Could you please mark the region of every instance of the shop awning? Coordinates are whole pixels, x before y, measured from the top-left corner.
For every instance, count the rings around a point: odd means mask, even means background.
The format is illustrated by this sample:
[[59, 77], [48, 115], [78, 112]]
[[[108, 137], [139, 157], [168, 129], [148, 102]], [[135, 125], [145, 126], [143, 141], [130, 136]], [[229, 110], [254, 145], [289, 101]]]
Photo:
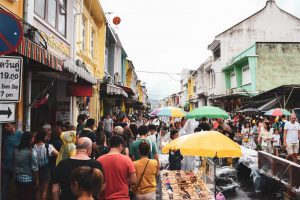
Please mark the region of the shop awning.
[[279, 102], [280, 97], [279, 97], [277, 98], [276, 98], [259, 107], [260, 108], [256, 108], [260, 111], [266, 111], [276, 107], [276, 106]]
[[70, 83], [68, 86], [68, 94], [69, 96], [84, 97], [91, 97], [92, 95], [92, 85], [83, 85], [74, 83]]
[[127, 94], [131, 95], [135, 95], [135, 92], [129, 87], [124, 86], [120, 86]]
[[243, 92], [235, 92], [237, 93], [228, 94], [215, 97], [215, 99], [224, 99], [235, 98], [239, 98], [246, 97], [246, 98], [250, 96], [249, 93]]
[[198, 99], [190, 99], [189, 102], [192, 103], [197, 103], [198, 101]]
[[37, 44], [24, 37], [21, 43], [17, 49], [16, 52], [25, 56], [29, 58], [39, 62], [49, 67], [59, 71], [62, 71], [63, 65], [63, 60], [62, 60], [45, 49]]
[[276, 107], [277, 105], [278, 107], [279, 102], [281, 98], [282, 97], [277, 97], [279, 98], [269, 98], [258, 100], [254, 100], [253, 102], [249, 102], [247, 105], [243, 106], [236, 110], [234, 111], [237, 112], [242, 112], [246, 109], [250, 108], [258, 110], [259, 112], [263, 112]]
[[74, 65], [70, 63], [69, 65], [64, 66], [64, 70], [65, 69], [68, 71], [77, 75], [81, 78], [87, 81], [92, 84], [96, 84], [97, 82], [97, 78], [92, 75], [92, 74], [88, 72], [84, 69], [78, 66]]
[[121, 88], [117, 86], [110, 84], [106, 84], [106, 93], [112, 95], [121, 95], [127, 98], [128, 98], [128, 94]]

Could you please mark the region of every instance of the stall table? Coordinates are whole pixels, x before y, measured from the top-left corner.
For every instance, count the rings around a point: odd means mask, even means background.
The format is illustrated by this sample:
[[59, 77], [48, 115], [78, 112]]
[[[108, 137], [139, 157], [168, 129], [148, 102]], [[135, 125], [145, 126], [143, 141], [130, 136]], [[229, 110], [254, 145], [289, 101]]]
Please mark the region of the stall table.
[[161, 179], [161, 184], [162, 190], [161, 199], [166, 200], [172, 199], [175, 200], [189, 199], [198, 200], [209, 200], [213, 199], [213, 198], [209, 190], [199, 174], [195, 174], [194, 171], [184, 171], [180, 170], [176, 171], [162, 170], [160, 175]]

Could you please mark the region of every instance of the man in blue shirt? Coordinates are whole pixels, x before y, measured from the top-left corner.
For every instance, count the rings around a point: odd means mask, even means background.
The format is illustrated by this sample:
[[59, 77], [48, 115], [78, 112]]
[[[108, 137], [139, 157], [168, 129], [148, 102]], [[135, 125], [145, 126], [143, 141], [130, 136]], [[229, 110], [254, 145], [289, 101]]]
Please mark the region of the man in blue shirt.
[[15, 149], [19, 144], [21, 140], [22, 132], [17, 130], [16, 129], [16, 124], [14, 123], [5, 123], [4, 125], [3, 123], [4, 131], [2, 143], [2, 162], [1, 175], [2, 185], [1, 192], [2, 190], [1, 198], [2, 200], [6, 200], [6, 195], [9, 189], [9, 186], [13, 178], [14, 160], [14, 151]]

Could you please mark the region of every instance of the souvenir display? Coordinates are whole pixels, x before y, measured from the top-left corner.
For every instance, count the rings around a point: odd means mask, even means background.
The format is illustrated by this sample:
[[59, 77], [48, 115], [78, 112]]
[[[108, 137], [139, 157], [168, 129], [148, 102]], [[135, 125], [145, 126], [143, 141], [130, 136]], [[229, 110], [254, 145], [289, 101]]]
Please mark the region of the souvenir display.
[[208, 200], [212, 199], [212, 196], [209, 191], [205, 184], [199, 176], [192, 171], [174, 171], [162, 170], [161, 173], [162, 196], [162, 200], [179, 200], [183, 199], [204, 200]]

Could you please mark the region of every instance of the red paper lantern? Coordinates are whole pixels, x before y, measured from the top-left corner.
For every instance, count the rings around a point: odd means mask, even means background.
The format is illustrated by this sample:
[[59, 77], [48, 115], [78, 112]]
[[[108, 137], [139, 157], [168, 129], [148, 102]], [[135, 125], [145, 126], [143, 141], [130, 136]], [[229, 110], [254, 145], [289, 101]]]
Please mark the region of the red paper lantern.
[[121, 18], [117, 16], [113, 18], [113, 24], [117, 25], [120, 24], [121, 20]]

